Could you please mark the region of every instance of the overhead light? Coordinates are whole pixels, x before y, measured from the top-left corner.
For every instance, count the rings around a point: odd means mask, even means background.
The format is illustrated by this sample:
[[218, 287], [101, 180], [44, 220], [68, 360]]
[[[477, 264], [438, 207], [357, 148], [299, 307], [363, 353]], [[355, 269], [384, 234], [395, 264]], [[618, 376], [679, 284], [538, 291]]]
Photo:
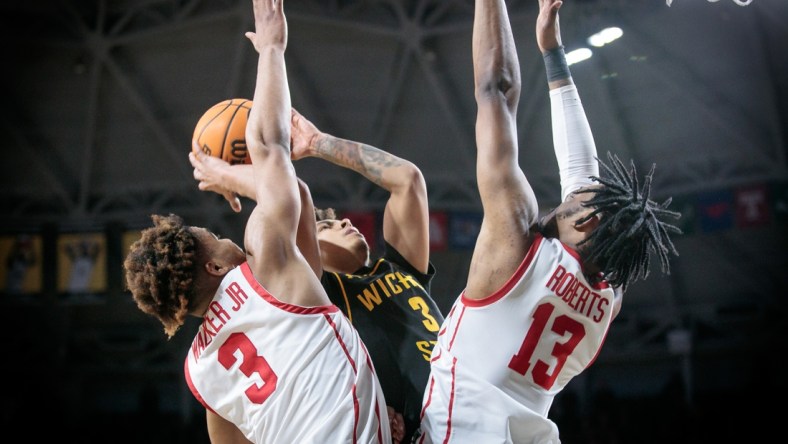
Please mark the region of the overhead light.
[[595, 47], [601, 47], [619, 38], [623, 35], [622, 29], [617, 27], [608, 27], [594, 34], [587, 39], [589, 44]]
[[[587, 39], [587, 42], [592, 46], [597, 47], [601, 47], [619, 38], [623, 35], [623, 30], [618, 27], [608, 27], [594, 34]], [[567, 64], [571, 65], [590, 58], [593, 54], [591, 50], [587, 48], [580, 48], [566, 53]]]
[[573, 50], [566, 54], [567, 64], [570, 65], [587, 59], [592, 56], [592, 51], [587, 48], [578, 48], [580, 49]]

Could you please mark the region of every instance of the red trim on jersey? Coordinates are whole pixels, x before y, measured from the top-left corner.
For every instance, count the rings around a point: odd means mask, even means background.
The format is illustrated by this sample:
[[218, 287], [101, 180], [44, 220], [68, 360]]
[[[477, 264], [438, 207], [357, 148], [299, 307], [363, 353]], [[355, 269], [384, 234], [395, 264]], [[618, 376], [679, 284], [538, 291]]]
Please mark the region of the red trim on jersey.
[[311, 307], [305, 307], [287, 303], [280, 301], [269, 292], [257, 281], [250, 268], [248, 262], [244, 262], [241, 266], [242, 273], [249, 284], [265, 301], [278, 308], [291, 313], [300, 314], [311, 314], [332, 313], [338, 311], [338, 307], [332, 304], [330, 305]]
[[573, 257], [580, 263], [580, 264], [582, 268], [582, 260], [579, 254], [576, 250], [564, 243], [559, 241], [559, 242], [564, 249]]
[[335, 324], [328, 314], [324, 314], [324, 317], [334, 331], [335, 335], [345, 354], [352, 367], [354, 374], [357, 374], [357, 370], [355, 361], [350, 355], [347, 349], [346, 345], [341, 336]]
[[189, 361], [188, 356], [184, 362], [184, 374], [186, 382], [192, 393], [195, 397], [206, 409], [212, 411], [210, 412], [216, 413], [204, 400], [197, 389], [192, 380], [189, 369]]
[[453, 410], [453, 405], [455, 397], [456, 370], [457, 357], [455, 357], [452, 362], [451, 381], [452, 381], [451, 388], [451, 393], [449, 402], [446, 428], [446, 434], [444, 440], [444, 444], [448, 443], [451, 435], [452, 424], [451, 421]]
[[[339, 332], [336, 325], [328, 314], [324, 312], [324, 317], [333, 330], [336, 338], [342, 349], [355, 374], [357, 375], [357, 370], [355, 361], [350, 355], [347, 349], [346, 345]], [[358, 399], [356, 392], [357, 384], [353, 384], [352, 390], [354, 409], [354, 423], [353, 442], [357, 443], [357, 430], [359, 423], [360, 411]], [[378, 421], [380, 424], [380, 417], [378, 417]]]
[[345, 289], [344, 284], [338, 273], [334, 272], [328, 272], [329, 274], [334, 276], [337, 284], [341, 290], [347, 312], [347, 316], [351, 324], [353, 324], [353, 318], [352, 313], [351, 306], [348, 299], [347, 293]]
[[357, 386], [354, 384], [352, 388], [353, 399], [354, 411], [354, 418], [353, 439], [353, 443], [356, 443], [358, 439], [357, 436], [357, 431], [359, 423], [359, 416], [360, 418], [359, 409], [359, 405], [357, 396], [356, 391]]
[[438, 349], [438, 353], [433, 357], [431, 358], [430, 362], [434, 362], [441, 358], [442, 354], [442, 349]]
[[[377, 394], [375, 397], [375, 413], [378, 420], [379, 425], [378, 430], [378, 439], [380, 443], [383, 443], [382, 430], [380, 425], [383, 424], [379, 407], [379, 403], [377, 401]], [[364, 352], [367, 365], [370, 369], [373, 375], [376, 375], [376, 371], [373, 363], [366, 347], [363, 341], [360, 342], [362, 349]]]
[[463, 306], [456, 323], [455, 325], [454, 332], [448, 346], [448, 351], [451, 351], [452, 347], [453, 347], [453, 343], [459, 330], [459, 327], [466, 309], [466, 308], [467, 307]]
[[607, 336], [609, 332], [610, 326], [613, 320], [613, 319], [612, 315], [609, 319], [609, 321], [604, 333], [604, 335], [594, 356], [593, 357], [586, 366], [585, 368], [588, 369], [595, 361], [599, 355], [606, 340]]
[[501, 299], [504, 295], [508, 293], [511, 289], [520, 279], [533, 260], [540, 245], [543, 239], [542, 235], [537, 233], [525, 257], [512, 276], [501, 288], [492, 294], [482, 299], [470, 299], [465, 297], [465, 290], [461, 295], [461, 299], [463, 304], [470, 307], [482, 307], [493, 303]]
[[370, 368], [373, 374], [376, 374], [376, 371], [373, 362], [372, 362], [367, 350], [362, 340], [361, 344], [365, 353], [366, 361], [367, 364]]
[[[448, 328], [446, 322], [444, 322], [437, 336], [441, 336], [445, 334]], [[446, 315], [445, 320], [451, 318], [457, 306], [458, 305], [454, 304], [451, 309], [447, 316]]]
[[609, 283], [605, 280], [601, 279], [599, 281], [593, 282], [594, 283], [590, 282], [589, 283], [594, 289], [601, 290], [606, 289], [610, 287]]
[[[423, 420], [426, 410], [431, 403], [432, 393], [433, 393], [435, 381], [434, 376], [430, 375], [430, 381], [427, 399], [423, 406], [420, 416], [420, 422]], [[423, 442], [424, 436], [423, 434], [422, 437], [421, 442]]]
[[606, 331], [604, 336], [600, 343], [600, 345], [595, 354], [586, 366], [585, 369], [588, 369], [595, 361], [599, 355], [604, 344], [607, 334], [608, 329]]

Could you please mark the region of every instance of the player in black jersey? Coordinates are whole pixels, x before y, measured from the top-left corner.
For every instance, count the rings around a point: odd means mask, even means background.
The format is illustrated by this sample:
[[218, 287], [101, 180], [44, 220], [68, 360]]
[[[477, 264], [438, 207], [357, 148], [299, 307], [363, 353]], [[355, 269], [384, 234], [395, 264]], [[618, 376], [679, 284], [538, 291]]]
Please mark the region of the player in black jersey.
[[[385, 248], [382, 257], [371, 260], [369, 243], [348, 219], [338, 219], [332, 209], [316, 210], [317, 233], [320, 249], [322, 272], [321, 280], [331, 299], [346, 315], [359, 332], [370, 353], [389, 407], [402, 415], [404, 426], [392, 422], [392, 434], [395, 442], [408, 442], [418, 427], [423, 395], [429, 374], [429, 360], [443, 316], [430, 294], [430, 284], [435, 272], [429, 260], [429, 216], [426, 186], [422, 173], [413, 163], [371, 146], [339, 138], [321, 131], [294, 109], [292, 115], [292, 159], [316, 157], [357, 172], [390, 193], [383, 215], [383, 236]], [[191, 153], [190, 157], [200, 189], [223, 194], [235, 211], [241, 211], [238, 196], [251, 197], [249, 185], [253, 183], [250, 165], [231, 165], [217, 158]]]

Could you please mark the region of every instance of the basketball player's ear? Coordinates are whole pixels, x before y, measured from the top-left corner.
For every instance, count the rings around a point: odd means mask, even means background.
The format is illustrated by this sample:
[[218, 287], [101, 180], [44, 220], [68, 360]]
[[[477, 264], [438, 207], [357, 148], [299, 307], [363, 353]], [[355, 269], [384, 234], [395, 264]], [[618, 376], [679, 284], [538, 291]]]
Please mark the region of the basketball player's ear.
[[223, 276], [230, 271], [232, 267], [212, 261], [208, 261], [205, 265], [206, 272], [212, 275], [217, 276]]
[[595, 229], [599, 225], [600, 221], [599, 215], [594, 215], [587, 220], [580, 222], [581, 219], [575, 222], [574, 227], [577, 231], [589, 233]]

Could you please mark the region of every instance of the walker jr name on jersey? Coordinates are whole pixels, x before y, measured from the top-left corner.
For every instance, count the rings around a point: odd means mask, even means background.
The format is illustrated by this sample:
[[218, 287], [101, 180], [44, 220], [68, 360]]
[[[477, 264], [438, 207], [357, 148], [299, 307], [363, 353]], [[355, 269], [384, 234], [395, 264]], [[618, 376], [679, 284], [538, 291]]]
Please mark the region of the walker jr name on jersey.
[[225, 293], [230, 297], [234, 304], [233, 306], [229, 307], [229, 311], [217, 301], [212, 301], [204, 317], [195, 339], [192, 345], [192, 352], [196, 360], [199, 358], [203, 350], [212, 342], [213, 338], [232, 317], [232, 313], [239, 311], [247, 300], [248, 296], [237, 282], [233, 282], [225, 289]]

